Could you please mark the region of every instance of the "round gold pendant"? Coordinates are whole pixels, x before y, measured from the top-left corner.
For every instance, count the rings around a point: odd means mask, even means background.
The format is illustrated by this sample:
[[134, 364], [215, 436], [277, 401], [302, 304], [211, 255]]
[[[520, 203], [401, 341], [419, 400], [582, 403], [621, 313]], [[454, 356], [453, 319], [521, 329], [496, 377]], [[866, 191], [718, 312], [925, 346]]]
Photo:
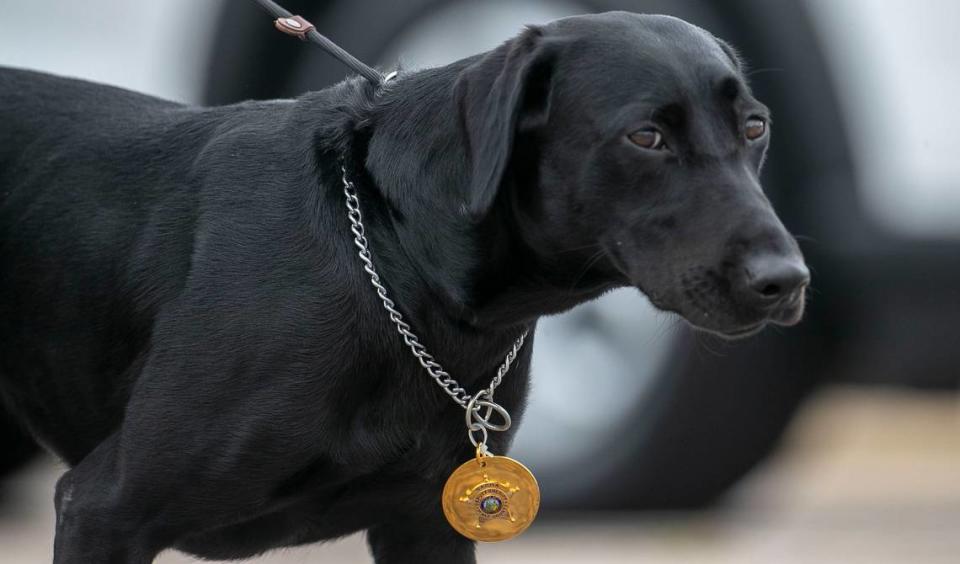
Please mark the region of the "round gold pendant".
[[465, 463], [453, 472], [446, 483], [442, 496], [443, 511], [451, 526], [462, 535], [472, 540], [486, 542], [496, 542], [510, 539], [526, 530], [533, 521], [539, 509], [540, 495], [538, 484], [530, 471], [522, 464], [506, 456], [483, 456]]

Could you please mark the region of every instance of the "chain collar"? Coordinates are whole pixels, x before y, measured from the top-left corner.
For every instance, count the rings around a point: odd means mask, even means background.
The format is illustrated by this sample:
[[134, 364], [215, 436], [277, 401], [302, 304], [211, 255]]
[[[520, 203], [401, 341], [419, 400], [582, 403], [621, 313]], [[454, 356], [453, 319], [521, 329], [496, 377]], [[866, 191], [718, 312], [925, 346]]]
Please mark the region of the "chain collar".
[[[486, 446], [489, 431], [506, 431], [511, 427], [512, 421], [508, 411], [494, 401], [494, 392], [501, 383], [523, 345], [528, 334], [527, 329], [517, 338], [498, 369], [489, 386], [471, 395], [436, 362], [413, 332], [392, 300], [388, 296], [387, 291], [374, 265], [365, 232], [356, 189], [348, 177], [345, 166], [341, 165], [343, 189], [355, 245], [359, 250], [358, 254], [374, 288], [390, 318], [413, 355], [430, 376], [452, 400], [465, 409], [465, 421], [471, 443], [485, 454], [489, 453]], [[500, 421], [496, 422], [494, 417], [499, 417]]]

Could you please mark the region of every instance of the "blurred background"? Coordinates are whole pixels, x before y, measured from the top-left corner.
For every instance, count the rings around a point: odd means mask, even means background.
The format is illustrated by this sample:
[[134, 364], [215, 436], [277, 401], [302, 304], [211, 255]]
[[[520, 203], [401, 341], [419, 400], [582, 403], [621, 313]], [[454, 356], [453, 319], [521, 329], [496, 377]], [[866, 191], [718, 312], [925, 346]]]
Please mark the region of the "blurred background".
[[[528, 534], [508, 544], [480, 547], [480, 561], [508, 563], [720, 562], [954, 563], [960, 561], [960, 319], [960, 50], [960, 3], [949, 0], [843, 0], [593, 0], [286, 0], [285, 5], [366, 62], [410, 69], [438, 65], [493, 47], [526, 25], [580, 13], [617, 9], [677, 15], [735, 44], [750, 64], [753, 88], [775, 115], [774, 140], [764, 183], [783, 220], [798, 237], [814, 273], [809, 315], [803, 324], [732, 343], [693, 333], [671, 316], [657, 313], [637, 291], [622, 291], [542, 323], [538, 334], [531, 403], [513, 450], [539, 477], [544, 495], [541, 517]], [[253, 2], [169, 0], [155, 2], [4, 0], [0, 2], [0, 63], [83, 77], [190, 103], [221, 104], [247, 99], [297, 95], [342, 80], [347, 70], [317, 48], [279, 35]], [[0, 564], [50, 561], [53, 529], [52, 486], [63, 467], [42, 453], [0, 411]], [[369, 562], [361, 535], [338, 542], [268, 555], [255, 562]], [[159, 560], [166, 564], [191, 561], [172, 552]]]

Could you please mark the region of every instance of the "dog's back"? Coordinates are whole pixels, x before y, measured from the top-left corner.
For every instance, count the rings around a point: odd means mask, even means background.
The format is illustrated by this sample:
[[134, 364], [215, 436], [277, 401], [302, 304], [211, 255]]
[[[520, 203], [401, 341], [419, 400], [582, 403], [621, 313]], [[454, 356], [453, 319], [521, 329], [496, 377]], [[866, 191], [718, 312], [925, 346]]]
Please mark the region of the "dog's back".
[[[0, 67], [0, 146], [0, 186], [8, 186], [15, 175], [38, 173], [29, 167], [45, 161], [44, 168], [57, 164], [51, 161], [53, 152], [71, 158], [99, 151], [97, 158], [110, 157], [100, 142], [109, 139], [114, 142], [137, 135], [134, 125], [145, 115], [179, 106], [174, 103], [117, 88], [76, 79], [65, 78], [33, 71]], [[35, 158], [39, 153], [47, 157], [38, 162]], [[5, 189], [0, 195], [4, 198], [9, 195]]]
[[[112, 87], [23, 70], [0, 69], [0, 348], [0, 397], [18, 414], [34, 413], [58, 405], [58, 414], [48, 422], [53, 427], [89, 419], [72, 412], [96, 405], [105, 415], [96, 419], [109, 426], [122, 412], [123, 391], [108, 394], [116, 401], [103, 402], [103, 391], [114, 384], [101, 381], [78, 387], [71, 383], [80, 374], [114, 375], [134, 370], [149, 333], [151, 306], [172, 296], [186, 271], [191, 232], [188, 223], [196, 217], [192, 183], [188, 181], [190, 151], [173, 150], [188, 107]], [[76, 453], [81, 453], [103, 433], [105, 429], [77, 429]], [[43, 439], [44, 429], [34, 429]]]
[[[241, 249], [242, 273], [251, 273], [250, 263], [316, 261], [321, 252], [305, 256], [297, 250], [304, 244], [304, 198], [314, 193], [317, 180], [310, 161], [317, 112], [328, 105], [321, 93], [302, 104], [291, 101], [248, 102], [224, 107], [186, 106], [107, 86], [25, 71], [0, 68], [0, 398], [46, 444], [71, 463], [78, 462], [119, 426], [130, 394], [152, 349], [160, 347], [154, 324], [179, 299], [198, 266], [216, 273], [224, 252]], [[225, 282], [219, 279], [202, 299], [212, 302]], [[235, 287], [242, 281], [235, 276], [227, 281]]]

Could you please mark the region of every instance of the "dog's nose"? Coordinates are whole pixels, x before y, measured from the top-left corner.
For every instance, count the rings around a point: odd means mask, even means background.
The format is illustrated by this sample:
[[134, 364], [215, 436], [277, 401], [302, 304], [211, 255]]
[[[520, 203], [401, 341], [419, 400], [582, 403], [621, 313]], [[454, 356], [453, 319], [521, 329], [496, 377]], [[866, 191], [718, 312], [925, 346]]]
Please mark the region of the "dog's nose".
[[801, 257], [766, 254], [749, 259], [745, 265], [744, 292], [750, 300], [760, 305], [776, 305], [786, 298], [794, 296], [810, 282], [810, 272]]

